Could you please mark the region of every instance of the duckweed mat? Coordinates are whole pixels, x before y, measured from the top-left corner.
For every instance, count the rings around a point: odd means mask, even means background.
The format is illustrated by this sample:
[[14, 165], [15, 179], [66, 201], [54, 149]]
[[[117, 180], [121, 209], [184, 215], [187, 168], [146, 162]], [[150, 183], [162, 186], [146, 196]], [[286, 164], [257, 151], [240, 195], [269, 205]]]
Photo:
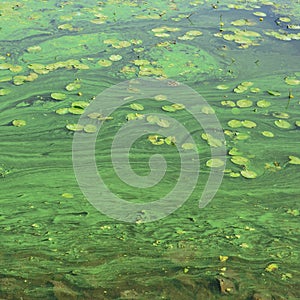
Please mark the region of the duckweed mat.
[[[27, 0], [23, 1], [1, 1], [0, 6], [0, 129], [1, 143], [0, 166], [1, 204], [0, 299], [260, 299], [300, 299], [299, 255], [300, 139], [300, 6], [299, 1], [135, 1], [61, 1]], [[175, 145], [182, 149], [199, 153], [201, 167], [198, 183], [189, 199], [177, 210], [167, 217], [151, 223], [126, 223], [109, 218], [95, 209], [83, 195], [75, 178], [72, 162], [72, 144], [74, 132], [94, 133], [97, 122], [103, 122], [102, 134], [96, 145], [96, 158], [99, 171], [112, 191], [130, 202], [145, 202], [169, 193], [178, 178], [180, 165]], [[179, 102], [173, 107], [165, 96], [158, 94], [154, 100], [145, 99], [119, 107], [110, 117], [97, 112], [90, 116], [91, 124], [83, 128], [78, 122], [80, 116], [100, 92], [124, 80], [132, 80], [132, 93], [138, 92], [133, 80], [140, 77], [172, 80], [174, 88], [181, 83], [187, 84], [205, 98], [209, 105], [198, 112], [206, 115], [215, 114], [221, 123], [226, 140], [226, 166], [222, 184], [213, 200], [204, 209], [199, 209], [198, 200], [210, 172], [223, 163], [211, 158], [210, 148], [220, 147], [223, 142], [205, 133]], [[149, 174], [149, 158], [156, 153], [164, 154], [168, 165], [165, 179], [154, 188], [143, 190], [128, 186], [118, 178], [112, 167], [110, 149], [114, 135], [121, 126], [140, 118], [153, 125], [153, 135], [146, 135], [135, 142], [130, 154], [133, 170], [140, 176]], [[167, 117], [174, 117], [188, 128], [196, 143], [177, 144], [176, 137], [161, 137], [155, 133], [156, 128], [169, 126]], [[152, 113], [161, 113], [165, 118], [149, 117]]]

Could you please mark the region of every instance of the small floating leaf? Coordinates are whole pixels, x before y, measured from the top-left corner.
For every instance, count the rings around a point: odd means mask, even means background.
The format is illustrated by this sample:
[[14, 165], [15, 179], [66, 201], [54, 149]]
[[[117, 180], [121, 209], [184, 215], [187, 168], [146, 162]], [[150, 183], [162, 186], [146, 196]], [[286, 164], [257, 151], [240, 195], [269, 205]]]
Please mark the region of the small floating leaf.
[[111, 55], [109, 58], [110, 60], [116, 62], [116, 61], [120, 61], [122, 58], [122, 56], [120, 55]]
[[97, 131], [97, 127], [95, 125], [91, 124], [86, 124], [88, 125], [85, 125], [83, 130], [87, 133], [95, 133]]
[[237, 128], [242, 126], [242, 125], [241, 121], [237, 120], [231, 120], [227, 123], [229, 127], [233, 128]]
[[63, 115], [68, 113], [69, 112], [69, 108], [60, 108], [55, 111], [55, 112], [60, 115]]
[[282, 94], [280, 92], [276, 91], [269, 90], [267, 91], [270, 95], [275, 96], [279, 96]]
[[183, 143], [181, 147], [185, 150], [195, 150], [196, 149], [196, 145], [192, 143]]
[[106, 60], [107, 59], [102, 59], [97, 62], [100, 66], [107, 67], [111, 66], [112, 65], [112, 61]]
[[12, 121], [12, 125], [16, 127], [21, 127], [26, 125], [26, 121], [24, 120], [17, 119]]
[[77, 90], [82, 86], [78, 83], [74, 82], [72, 83], [70, 83], [64, 88], [68, 91], [72, 91]]
[[185, 108], [185, 106], [184, 105], [179, 103], [174, 103], [176, 104], [172, 104], [172, 107], [176, 109], [177, 110], [181, 110]]
[[0, 89], [0, 96], [3, 96], [9, 94], [11, 91], [12, 90], [6, 89]]
[[219, 84], [216, 88], [220, 90], [225, 90], [229, 89], [229, 86], [222, 84], [220, 86]]
[[300, 165], [300, 158], [295, 156], [289, 156], [289, 160], [290, 158], [289, 163], [291, 164], [295, 164]]
[[68, 130], [73, 131], [82, 131], [84, 127], [83, 125], [79, 124], [67, 124], [66, 127]]
[[271, 104], [269, 101], [265, 100], [259, 100], [256, 104], [258, 107], [263, 108], [269, 107]]
[[175, 112], [176, 110], [177, 109], [170, 105], [164, 105], [166, 106], [162, 106], [162, 110], [169, 112]]
[[160, 94], [158, 95], [157, 95], [153, 98], [157, 101], [162, 101], [167, 100], [167, 96], [166, 95], [162, 95]]
[[249, 170], [245, 169], [247, 170], [242, 170], [241, 173], [242, 176], [248, 179], [253, 179], [257, 177], [257, 174], [253, 171]]
[[225, 164], [223, 160], [216, 158], [211, 158], [213, 159], [209, 159], [206, 163], [206, 166], [213, 168], [217, 168], [223, 166]]
[[269, 272], [273, 272], [277, 270], [278, 270], [278, 265], [274, 263], [272, 263], [268, 265], [265, 269], [265, 271]]
[[130, 108], [134, 110], [139, 111], [144, 110], [144, 106], [140, 104], [136, 103], [132, 103], [131, 105], [130, 103]]
[[144, 115], [143, 114], [135, 113], [129, 113], [128, 115], [127, 113], [126, 120], [128, 121], [140, 119], [143, 119], [144, 117]]
[[64, 100], [66, 99], [66, 95], [62, 93], [51, 93], [51, 95], [50, 95], [52, 99], [62, 101], [60, 100]]
[[300, 84], [300, 80], [299, 80], [294, 77], [286, 77], [285, 79], [285, 83], [289, 85], [298, 85]]
[[254, 122], [249, 120], [245, 120], [241, 122], [242, 126], [248, 128], [253, 128], [257, 126], [258, 125]]
[[72, 108], [68, 108], [68, 111], [73, 114], [78, 115], [79, 115], [84, 113], [84, 109], [76, 107], [70, 107]]
[[236, 105], [234, 101], [228, 100], [223, 100], [222, 102], [221, 100], [221, 104], [224, 106], [231, 107], [235, 107]]
[[262, 133], [262, 135], [264, 135], [266, 137], [274, 137], [274, 134], [272, 132], [268, 131], [264, 131], [260, 133]]
[[168, 145], [175, 145], [176, 141], [176, 138], [173, 136], [167, 136], [169, 137], [165, 138], [165, 143]]
[[251, 100], [243, 99], [237, 101], [237, 106], [241, 108], [244, 108], [251, 107], [253, 103], [252, 102]]
[[291, 127], [291, 124], [287, 121], [280, 119], [281, 120], [277, 120], [274, 122], [276, 126], [280, 128], [287, 129]]
[[156, 135], [150, 135], [149, 137], [148, 135], [148, 140], [154, 145], [160, 145], [164, 144], [164, 138], [162, 136]]
[[245, 165], [249, 163], [249, 160], [247, 158], [240, 156], [233, 156], [231, 159], [231, 160], [234, 164], [241, 165]]

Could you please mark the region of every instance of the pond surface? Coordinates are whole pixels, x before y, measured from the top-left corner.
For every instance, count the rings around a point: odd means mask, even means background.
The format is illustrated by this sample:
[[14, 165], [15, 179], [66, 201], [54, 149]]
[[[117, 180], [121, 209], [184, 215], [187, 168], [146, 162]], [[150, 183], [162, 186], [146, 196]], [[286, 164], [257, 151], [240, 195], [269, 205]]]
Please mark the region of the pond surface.
[[[1, 205], [0, 292], [1, 299], [283, 299], [300, 299], [300, 265], [299, 228], [300, 208], [300, 1], [117, 1], [86, 1], [28, 0], [0, 2], [0, 129], [1, 143], [0, 166]], [[74, 136], [92, 137], [101, 125], [95, 146], [95, 164], [99, 174], [111, 192], [130, 203], [148, 203], [169, 194], [180, 177], [180, 153], [196, 155], [200, 163], [199, 175], [186, 169], [186, 183], [195, 179], [196, 184], [185, 200], [180, 193], [174, 195], [174, 202], [184, 200], [181, 206], [168, 215], [160, 217], [142, 209], [135, 221], [125, 222], [120, 218], [112, 218], [93, 206], [73, 168], [72, 151]], [[120, 179], [111, 160], [111, 148], [118, 130], [128, 124], [146, 124], [151, 130], [138, 138], [132, 145], [128, 159], [135, 174], [144, 179], [150, 172], [149, 159], [158, 152], [165, 157], [167, 168], [162, 180], [151, 187], [141, 188]], [[179, 92], [181, 86], [193, 88], [206, 102], [195, 110], [202, 120], [217, 118], [221, 127], [222, 137], [208, 134], [188, 111], [189, 97]], [[125, 81], [129, 83], [120, 104], [109, 116], [105, 114], [107, 102], [96, 96]], [[199, 208], [199, 200], [210, 174], [221, 171], [223, 180], [215, 195], [204, 208]], [[174, 99], [165, 94], [166, 89], [156, 90], [153, 98], [144, 95], [138, 82], [141, 77], [164, 83], [173, 91]], [[173, 127], [172, 118], [186, 127], [193, 140], [184, 141], [175, 135], [164, 135], [161, 130]], [[212, 157], [213, 151], [225, 148], [225, 156]], [[88, 124], [82, 125], [79, 118], [88, 113]], [[96, 101], [101, 110], [88, 111]]]

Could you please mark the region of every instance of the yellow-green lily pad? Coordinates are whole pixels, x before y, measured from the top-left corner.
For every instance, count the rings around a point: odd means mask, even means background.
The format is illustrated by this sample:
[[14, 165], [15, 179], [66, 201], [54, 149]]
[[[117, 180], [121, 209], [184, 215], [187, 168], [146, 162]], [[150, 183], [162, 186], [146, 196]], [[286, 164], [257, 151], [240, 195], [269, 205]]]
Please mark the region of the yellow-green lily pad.
[[70, 107], [72, 108], [68, 108], [68, 111], [73, 114], [78, 115], [82, 114], [84, 113], [84, 109], [77, 107]]
[[222, 84], [220, 86], [219, 84], [216, 88], [220, 90], [225, 90], [229, 89], [229, 86]]
[[247, 158], [240, 156], [233, 156], [232, 155], [231, 160], [234, 164], [241, 165], [247, 165], [249, 162], [248, 158]]
[[176, 109], [177, 110], [181, 110], [185, 108], [186, 107], [182, 104], [178, 103], [174, 103], [173, 105], [172, 103], [172, 107]]
[[254, 122], [249, 120], [245, 120], [241, 122], [242, 126], [248, 128], [253, 128], [257, 126], [258, 125]]
[[181, 147], [185, 150], [195, 150], [196, 149], [196, 145], [192, 143], [183, 143]]
[[265, 100], [259, 100], [256, 104], [258, 107], [263, 108], [269, 107], [271, 104], [269, 101]]
[[266, 91], [271, 95], [274, 96], [279, 96], [282, 94], [280, 92], [271, 90]]
[[268, 131], [263, 131], [261, 132], [263, 136], [264, 135], [266, 137], [274, 137], [274, 134], [272, 132]]
[[278, 120], [277, 120], [274, 122], [276, 126], [280, 128], [287, 129], [291, 127], [291, 125], [288, 121], [280, 119]]
[[290, 158], [289, 163], [291, 164], [295, 164], [300, 165], [300, 158], [295, 156], [289, 156], [289, 160]]
[[144, 118], [144, 115], [143, 114], [135, 113], [129, 113], [128, 115], [127, 113], [126, 120], [128, 121], [135, 120], [139, 119], [139, 120]]
[[75, 108], [79, 108], [83, 109], [87, 107], [88, 105], [89, 107], [89, 102], [85, 101], [75, 101], [73, 102], [72, 102], [71, 106]]
[[102, 59], [97, 62], [100, 66], [107, 67], [111, 66], [112, 65], [112, 61], [104, 59]]
[[66, 127], [68, 130], [73, 131], [82, 131], [84, 127], [83, 125], [79, 124], [67, 124]]
[[245, 178], [249, 179], [253, 179], [257, 177], [257, 176], [256, 172], [249, 170], [246, 169], [241, 171], [241, 175]]
[[16, 127], [21, 127], [26, 125], [26, 121], [24, 120], [18, 119], [16, 119], [12, 121], [12, 125]]
[[134, 110], [139, 111], [144, 110], [144, 106], [138, 103], [132, 103], [131, 105], [130, 103], [130, 108]]
[[242, 99], [237, 101], [237, 106], [241, 108], [244, 108], [251, 107], [253, 103], [251, 100], [246, 99]]
[[168, 145], [175, 145], [176, 141], [176, 140], [175, 136], [167, 136], [169, 137], [165, 138], [165, 143]]
[[3, 96], [9, 94], [11, 91], [12, 90], [6, 89], [0, 89], [0, 96]]
[[64, 100], [66, 99], [66, 95], [63, 93], [51, 93], [51, 95], [50, 95], [52, 99], [62, 101], [60, 100]]
[[289, 85], [298, 85], [300, 84], [300, 80], [295, 78], [296, 77], [286, 77], [285, 79], [285, 83]]
[[148, 135], [148, 140], [154, 145], [160, 145], [164, 144], [164, 138], [162, 136], [156, 135], [150, 135], [149, 137]]
[[216, 158], [211, 158], [213, 159], [209, 159], [206, 163], [206, 166], [213, 168], [217, 168], [223, 166], [225, 164], [223, 160]]
[[235, 107], [236, 105], [234, 101], [228, 100], [223, 100], [222, 102], [221, 100], [221, 105], [229, 107]]
[[116, 61], [120, 61], [122, 58], [122, 56], [120, 55], [111, 55], [109, 58], [110, 60], [116, 62]]
[[83, 132], [89, 133], [93, 133], [97, 132], [97, 127], [95, 125], [91, 124], [86, 124], [88, 125], [85, 125], [83, 129], [85, 131]]
[[79, 83], [75, 82], [71, 83], [70, 83], [64, 88], [68, 91], [72, 91], [80, 89], [81, 85]]
[[164, 105], [163, 107], [162, 105], [162, 110], [169, 112], [176, 112], [176, 108], [172, 107], [174, 106], [168, 105]]
[[242, 125], [241, 121], [237, 120], [231, 120], [227, 123], [229, 127], [233, 128], [237, 128], [242, 126]]

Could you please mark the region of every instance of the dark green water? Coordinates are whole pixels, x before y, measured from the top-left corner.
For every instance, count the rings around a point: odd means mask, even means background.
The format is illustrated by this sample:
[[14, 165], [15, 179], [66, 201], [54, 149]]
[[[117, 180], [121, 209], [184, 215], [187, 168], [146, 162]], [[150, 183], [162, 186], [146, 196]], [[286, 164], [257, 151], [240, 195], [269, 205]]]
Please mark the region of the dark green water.
[[[278, 4], [262, 1], [180, 1], [79, 1], [27, 1], [0, 2], [0, 111], [0, 133], [1, 141], [0, 164], [1, 207], [0, 216], [0, 299], [274, 299], [300, 299], [299, 227], [300, 171], [300, 41], [300, 6], [297, 1]], [[84, 196], [77, 183], [72, 164], [72, 144], [74, 133], [65, 126], [78, 123], [82, 104], [73, 105], [77, 110], [68, 110], [76, 100], [93, 103], [93, 99], [106, 89], [122, 81], [145, 76], [151, 78], [168, 78], [188, 85], [202, 95], [213, 109], [224, 130], [226, 140], [227, 160], [223, 181], [215, 197], [205, 208], [199, 210], [198, 201], [211, 168], [205, 165], [210, 157], [210, 147], [201, 136], [203, 131], [184, 109], [171, 114], [161, 109], [168, 101], [136, 101], [146, 108], [137, 112], [125, 104], [113, 113], [113, 119], [104, 121], [103, 132], [96, 144], [96, 158], [99, 171], [113, 192], [131, 202], [146, 202], [160, 197], [171, 191], [180, 171], [177, 150], [169, 145], [152, 145], [145, 134], [134, 144], [130, 157], [134, 169], [139, 176], [149, 174], [148, 159], [157, 152], [165, 155], [169, 170], [161, 184], [145, 190], [128, 186], [119, 179], [112, 168], [109, 151], [116, 130], [128, 122], [125, 117], [131, 113], [161, 113], [174, 118], [186, 126], [194, 139], [201, 166], [198, 183], [188, 200], [171, 215], [151, 223], [127, 223], [110, 218], [96, 210]], [[250, 126], [239, 123], [235, 128], [230, 120], [256, 122]], [[62, 93], [66, 99], [56, 100], [52, 93]], [[264, 12], [266, 16], [255, 16], [252, 12]], [[256, 178], [246, 178], [249, 171]], [[237, 102], [243, 98], [252, 102]], [[69, 83], [81, 84], [74, 88]]]

